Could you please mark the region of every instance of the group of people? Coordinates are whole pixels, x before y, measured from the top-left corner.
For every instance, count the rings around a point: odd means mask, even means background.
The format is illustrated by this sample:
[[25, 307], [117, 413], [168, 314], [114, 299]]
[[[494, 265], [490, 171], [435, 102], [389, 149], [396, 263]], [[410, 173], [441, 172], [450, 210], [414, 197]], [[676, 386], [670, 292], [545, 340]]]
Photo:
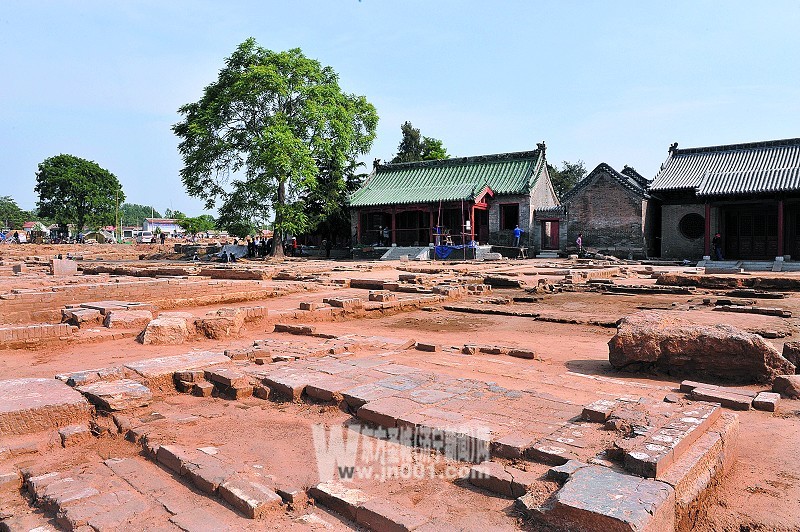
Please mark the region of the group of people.
[[247, 246], [247, 254], [248, 258], [265, 257], [271, 253], [273, 245], [273, 238], [259, 237], [250, 237], [248, 236], [246, 240]]

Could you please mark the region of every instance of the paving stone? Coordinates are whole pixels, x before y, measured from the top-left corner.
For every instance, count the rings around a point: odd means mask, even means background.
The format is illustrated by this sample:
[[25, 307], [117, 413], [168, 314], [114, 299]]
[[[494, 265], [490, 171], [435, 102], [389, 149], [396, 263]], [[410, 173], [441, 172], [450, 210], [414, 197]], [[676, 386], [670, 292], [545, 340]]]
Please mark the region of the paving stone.
[[224, 532], [232, 529], [229, 526], [209, 512], [202, 508], [194, 508], [194, 509], [179, 513], [170, 517], [169, 521], [185, 532], [200, 532], [217, 531]]
[[383, 427], [396, 427], [398, 417], [417, 411], [421, 408], [419, 403], [407, 399], [396, 397], [388, 397], [369, 402], [360, 407], [357, 412], [357, 418], [370, 422]]
[[389, 377], [375, 382], [374, 384], [398, 391], [407, 391], [417, 389], [422, 385], [423, 381], [420, 379], [407, 374], [408, 375], [398, 375]]
[[615, 401], [605, 400], [601, 399], [590, 404], [583, 408], [582, 417], [585, 421], [600, 423], [605, 423], [609, 417], [610, 417], [618, 403]]
[[299, 401], [307, 385], [316, 379], [309, 373], [276, 373], [264, 378], [264, 383], [271, 388], [274, 393], [283, 398], [295, 401]]
[[353, 387], [356, 383], [350, 379], [333, 376], [328, 376], [315, 380], [314, 383], [307, 385], [305, 391], [308, 396], [320, 401], [329, 402], [334, 401], [338, 403], [343, 400], [342, 393], [346, 390]]
[[407, 393], [407, 397], [416, 402], [422, 404], [430, 405], [452, 398], [455, 394], [438, 390], [435, 390], [422, 388], [420, 389], [416, 389]]
[[695, 387], [690, 394], [693, 400], [714, 402], [719, 403], [724, 407], [736, 410], [749, 410], [752, 404], [753, 398], [732, 393], [729, 393], [718, 388]]
[[509, 497], [516, 498], [525, 494], [529, 486], [535, 483], [538, 479], [538, 475], [493, 461], [485, 461], [472, 467], [468, 476], [469, 482], [473, 485], [494, 493]]
[[198, 458], [198, 454], [195, 450], [176, 445], [160, 445], [156, 455], [157, 461], [169, 469], [183, 476], [189, 472], [185, 465]]
[[114, 310], [106, 313], [103, 321], [103, 325], [108, 328], [116, 328], [139, 329], [146, 327], [149, 322], [153, 320], [153, 316], [151, 310]]
[[206, 493], [212, 494], [216, 492], [221, 484], [233, 476], [233, 472], [227, 469], [219, 460], [207, 455], [197, 455], [185, 461], [182, 465], [187, 476], [198, 489]]
[[6, 471], [0, 470], [0, 492], [18, 490], [22, 485], [22, 478], [17, 471]]
[[169, 376], [178, 371], [187, 371], [224, 363], [229, 363], [230, 361], [223, 353], [202, 352], [194, 352], [186, 354], [149, 359], [127, 363], [124, 365], [147, 379], [156, 379], [160, 377]]
[[92, 435], [87, 426], [81, 425], [69, 425], [58, 430], [61, 440], [62, 447], [66, 447], [79, 444], [84, 441], [91, 439]]
[[132, 486], [141, 493], [146, 493], [154, 497], [173, 492], [175, 487], [174, 482], [169, 478], [165, 478], [166, 473], [162, 476], [160, 471], [153, 471], [158, 468], [144, 459], [140, 458], [110, 458], [103, 462], [116, 475]]
[[233, 478], [226, 481], [219, 486], [219, 493], [222, 498], [249, 518], [254, 519], [260, 519], [272, 512], [281, 509], [282, 499], [271, 489], [263, 484], [239, 478]]
[[371, 530], [386, 532], [404, 532], [416, 530], [430, 520], [428, 518], [400, 505], [385, 499], [376, 498], [365, 502], [358, 507], [356, 513], [356, 522], [365, 526]]
[[118, 411], [145, 406], [151, 402], [153, 396], [148, 387], [129, 379], [119, 379], [121, 380], [99, 382], [77, 387], [78, 391], [84, 394], [90, 402], [103, 409], [110, 411]]
[[342, 395], [344, 399], [350, 407], [355, 409], [359, 408], [368, 402], [382, 398], [396, 395], [398, 392], [394, 390], [374, 384], [364, 384], [344, 391]]
[[548, 506], [542, 509], [538, 517], [548, 522], [568, 529], [622, 531], [663, 531], [675, 529], [675, 494], [673, 488], [663, 482], [622, 474], [601, 466], [586, 466], [575, 471], [561, 489], [556, 492]]
[[688, 380], [683, 380], [679, 387], [680, 391], [686, 393], [691, 393], [695, 388], [714, 389], [723, 391], [729, 393], [733, 393], [753, 398], [758, 394], [752, 391], [733, 387], [725, 387], [699, 382]]
[[437, 352], [441, 349], [438, 344], [426, 343], [418, 342], [416, 346], [416, 350], [427, 352]]
[[512, 459], [521, 458], [525, 455], [526, 450], [533, 446], [541, 436], [535, 434], [516, 431], [513, 431], [504, 435], [492, 442], [491, 450], [493, 455], [500, 457]]
[[348, 519], [355, 521], [358, 507], [369, 500], [369, 496], [360, 489], [350, 488], [343, 484], [338, 482], [331, 482], [327, 483], [321, 483], [309, 489], [309, 495], [318, 503]]
[[771, 392], [760, 392], [753, 401], [753, 406], [755, 409], [773, 412], [777, 411], [777, 405], [780, 399], [780, 394]]
[[72, 424], [86, 424], [90, 421], [93, 409], [83, 396], [60, 380], [52, 379], [25, 379], [0, 380], [0, 437], [32, 433]]

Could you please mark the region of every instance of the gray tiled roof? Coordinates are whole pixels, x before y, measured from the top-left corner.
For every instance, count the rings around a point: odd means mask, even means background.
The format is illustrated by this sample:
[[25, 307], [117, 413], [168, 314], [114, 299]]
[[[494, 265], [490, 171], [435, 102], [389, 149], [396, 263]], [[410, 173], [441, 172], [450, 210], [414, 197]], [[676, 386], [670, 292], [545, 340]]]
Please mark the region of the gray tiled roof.
[[567, 191], [562, 199], [562, 203], [566, 203], [580, 191], [592, 182], [599, 173], [606, 173], [621, 184], [625, 188], [642, 197], [648, 197], [647, 188], [648, 181], [631, 168], [626, 166], [622, 173], [617, 171], [606, 163], [601, 163], [571, 189]]
[[753, 143], [673, 150], [650, 186], [650, 191], [691, 190], [701, 196], [739, 194], [750, 194], [800, 191], [800, 138]]

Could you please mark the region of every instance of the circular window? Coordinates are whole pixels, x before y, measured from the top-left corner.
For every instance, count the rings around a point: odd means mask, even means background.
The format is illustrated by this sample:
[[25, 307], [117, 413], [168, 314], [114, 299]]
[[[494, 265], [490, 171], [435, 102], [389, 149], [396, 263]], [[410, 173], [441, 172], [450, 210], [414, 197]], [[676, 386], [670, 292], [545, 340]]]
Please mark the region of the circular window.
[[692, 240], [700, 238], [704, 235], [705, 225], [705, 220], [702, 215], [695, 213], [691, 213], [682, 217], [679, 223], [679, 229], [682, 235], [687, 238]]

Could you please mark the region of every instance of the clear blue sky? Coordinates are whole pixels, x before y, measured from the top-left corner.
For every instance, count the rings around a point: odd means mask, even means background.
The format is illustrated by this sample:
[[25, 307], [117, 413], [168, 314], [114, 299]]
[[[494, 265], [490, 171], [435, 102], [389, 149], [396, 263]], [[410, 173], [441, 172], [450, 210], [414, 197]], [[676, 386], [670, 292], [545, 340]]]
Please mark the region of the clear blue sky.
[[129, 201], [200, 215], [202, 203], [186, 195], [178, 174], [181, 163], [171, 125], [178, 121], [177, 107], [200, 98], [203, 87], [215, 79], [224, 59], [246, 38], [254, 36], [260, 45], [277, 51], [299, 46], [309, 56], [335, 68], [345, 91], [364, 95], [376, 106], [380, 119], [377, 138], [366, 160], [390, 158], [398, 148], [401, 122], [409, 120], [426, 135], [442, 139], [451, 155], [464, 156], [531, 149], [544, 139], [550, 162], [583, 160], [589, 169], [604, 161], [619, 169], [626, 163], [653, 178], [674, 140], [686, 147], [800, 137], [800, 1], [568, 1], [304, 0], [266, 1], [80, 1], [0, 0], [0, 195], [12, 195], [24, 209], [33, 208], [36, 165], [49, 156], [67, 153], [95, 161], [118, 176]]

